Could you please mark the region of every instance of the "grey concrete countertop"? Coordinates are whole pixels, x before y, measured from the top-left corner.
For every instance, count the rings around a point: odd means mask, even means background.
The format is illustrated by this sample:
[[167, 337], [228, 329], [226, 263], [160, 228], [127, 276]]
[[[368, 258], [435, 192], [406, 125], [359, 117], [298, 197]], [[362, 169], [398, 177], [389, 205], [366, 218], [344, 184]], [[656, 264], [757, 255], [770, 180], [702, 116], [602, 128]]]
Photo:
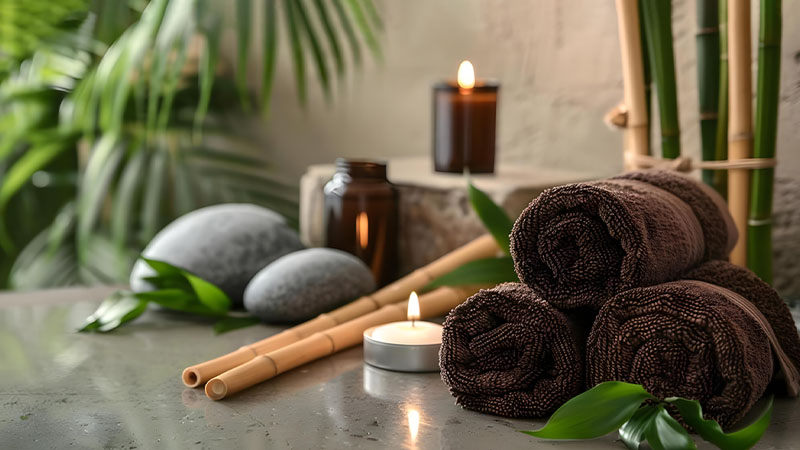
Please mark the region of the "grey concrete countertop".
[[[132, 323], [108, 335], [80, 334], [73, 332], [111, 289], [93, 288], [0, 295], [0, 449], [60, 449], [83, 448], [164, 449], [366, 448], [475, 449], [624, 449], [614, 434], [595, 441], [556, 442], [540, 440], [515, 431], [539, 428], [543, 421], [513, 420], [471, 412], [457, 407], [437, 374], [400, 374], [364, 366], [361, 348], [355, 348], [295, 370], [218, 403], [207, 399], [201, 390], [185, 388], [178, 378], [183, 367], [214, 357], [278, 331], [278, 327], [257, 326], [214, 337], [210, 323], [154, 310]], [[800, 449], [800, 407], [792, 400], [778, 399], [770, 428], [756, 449]], [[418, 416], [418, 428], [412, 424]]]

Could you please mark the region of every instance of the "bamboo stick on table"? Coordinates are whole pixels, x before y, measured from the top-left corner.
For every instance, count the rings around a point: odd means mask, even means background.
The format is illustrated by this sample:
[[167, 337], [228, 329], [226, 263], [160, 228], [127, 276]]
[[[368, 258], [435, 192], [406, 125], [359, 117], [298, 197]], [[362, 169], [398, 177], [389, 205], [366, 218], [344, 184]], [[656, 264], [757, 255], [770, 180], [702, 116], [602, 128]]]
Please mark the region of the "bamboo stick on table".
[[[213, 378], [206, 384], [205, 391], [207, 396], [214, 400], [219, 400], [297, 367], [362, 343], [364, 331], [371, 327], [393, 322], [407, 320], [407, 301], [387, 305], [375, 311], [324, 331], [320, 331], [287, 346], [252, 359], [245, 363]], [[478, 291], [479, 287], [442, 287], [419, 297], [421, 318], [437, 317], [445, 314]]]
[[[750, 0], [728, 0], [729, 88], [729, 116], [728, 145], [729, 161], [751, 158], [753, 137], [752, 132], [752, 94], [750, 4]], [[728, 202], [730, 211], [739, 233], [739, 238], [730, 255], [731, 262], [740, 266], [745, 266], [747, 261], [747, 222], [748, 216], [751, 174], [749, 169], [729, 169], [728, 174]]]
[[197, 387], [220, 374], [247, 362], [258, 356], [277, 350], [319, 332], [333, 327], [364, 315], [387, 305], [407, 299], [412, 291], [421, 289], [434, 279], [449, 272], [466, 263], [474, 260], [496, 256], [500, 249], [492, 236], [487, 234], [449, 253], [370, 295], [365, 296], [330, 312], [252, 344], [246, 345], [230, 353], [202, 363], [188, 367], [182, 373], [182, 381], [188, 387]]
[[[624, 154], [638, 154], [649, 155], [648, 128], [648, 114], [645, 97], [644, 74], [641, 34], [639, 22], [638, 0], [616, 0], [616, 5], [622, 64], [624, 99], [626, 114], [623, 149]], [[636, 168], [625, 158], [625, 169], [630, 170]]]

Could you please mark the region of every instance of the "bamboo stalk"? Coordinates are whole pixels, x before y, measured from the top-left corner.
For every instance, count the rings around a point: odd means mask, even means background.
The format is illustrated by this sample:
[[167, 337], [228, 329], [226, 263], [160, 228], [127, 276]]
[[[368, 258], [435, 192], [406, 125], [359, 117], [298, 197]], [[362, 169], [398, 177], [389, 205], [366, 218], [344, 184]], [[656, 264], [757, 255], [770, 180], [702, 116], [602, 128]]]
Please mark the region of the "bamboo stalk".
[[[718, 87], [719, 91], [718, 100], [719, 102], [717, 127], [715, 160], [726, 160], [728, 156], [728, 118], [729, 114], [728, 95], [729, 82], [728, 75], [728, 12], [727, 0], [722, 0], [718, 2], [719, 24], [719, 42], [720, 48], [719, 61], [719, 78]], [[715, 189], [719, 192], [722, 197], [727, 199], [727, 170], [715, 170], [714, 185]]]
[[680, 154], [680, 132], [678, 118], [677, 94], [671, 24], [671, 0], [642, 0], [642, 15], [644, 19], [644, 24], [647, 49], [658, 98], [661, 134], [662, 138], [662, 157], [669, 159], [677, 158]]
[[216, 376], [251, 360], [256, 357], [289, 345], [323, 330], [328, 329], [376, 310], [386, 305], [407, 299], [412, 291], [421, 289], [434, 279], [451, 271], [465, 263], [475, 260], [495, 256], [500, 250], [493, 237], [487, 234], [463, 246], [425, 266], [371, 294], [318, 317], [255, 343], [243, 346], [235, 351], [203, 363], [187, 367], [182, 373], [182, 380], [187, 387], [197, 387]]
[[[703, 160], [714, 160], [716, 156], [716, 142], [719, 99], [719, 91], [718, 87], [719, 79], [720, 56], [718, 0], [697, 0], [697, 26], [698, 30], [696, 34], [698, 86], [700, 116], [701, 150]], [[708, 185], [713, 186], [715, 175], [713, 170], [702, 170], [702, 179]]]
[[[760, 9], [759, 44], [757, 90], [757, 99], [753, 156], [757, 158], [774, 158], [776, 151], [776, 142], [778, 111], [780, 78], [780, 60], [782, 25], [781, 10], [781, 0], [761, 0]], [[766, 282], [772, 284], [772, 225], [771, 221], [774, 184], [774, 169], [757, 169], [752, 172], [751, 204], [747, 230], [747, 266]]]
[[[624, 154], [638, 154], [645, 155], [649, 154], [648, 118], [645, 97], [644, 75], [638, 6], [638, 0], [616, 0], [616, 4], [621, 55], [624, 93], [624, 102], [627, 116], [623, 139], [623, 148]], [[624, 166], [628, 170], [635, 169], [626, 157]]]
[[[213, 378], [208, 382], [205, 388], [206, 395], [213, 400], [219, 400], [292, 369], [362, 343], [364, 331], [371, 327], [397, 321], [406, 320], [408, 301], [386, 305], [373, 312], [337, 326], [314, 334], [280, 349], [264, 354]], [[445, 314], [476, 292], [479, 288], [451, 287], [441, 287], [419, 298], [421, 318], [437, 317]]]
[[[728, 0], [729, 37], [729, 99], [730, 103], [728, 149], [730, 161], [751, 157], [752, 141], [752, 90], [750, 24], [750, 0]], [[739, 232], [739, 239], [731, 254], [731, 262], [744, 267], [747, 261], [747, 237], [746, 232], [750, 187], [750, 171], [746, 169], [730, 169], [728, 176], [728, 202], [730, 211]]]
[[642, 60], [644, 80], [645, 111], [647, 122], [647, 154], [651, 153], [652, 143], [651, 145], [652, 127], [652, 75], [649, 62], [649, 58], [646, 45], [642, 45], [645, 41], [644, 21], [642, 15], [641, 0], [639, 0], [639, 12], [638, 10], [640, 33], [640, 46], [642, 50]]

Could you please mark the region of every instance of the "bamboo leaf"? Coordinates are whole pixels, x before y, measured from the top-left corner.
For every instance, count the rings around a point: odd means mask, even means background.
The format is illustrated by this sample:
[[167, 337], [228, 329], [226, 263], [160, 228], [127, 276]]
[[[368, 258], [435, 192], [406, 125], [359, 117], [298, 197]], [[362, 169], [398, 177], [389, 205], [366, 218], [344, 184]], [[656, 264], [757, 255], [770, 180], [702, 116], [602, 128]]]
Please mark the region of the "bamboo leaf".
[[84, 326], [77, 331], [83, 332], [92, 331], [101, 332], [108, 332], [140, 316], [146, 309], [148, 302], [137, 298], [132, 292], [122, 291], [118, 291], [103, 301], [96, 311], [88, 317]]
[[572, 398], [554, 412], [544, 427], [539, 430], [522, 432], [533, 436], [548, 439], [590, 439], [600, 437], [618, 429], [631, 418], [644, 400], [654, 398], [640, 385], [614, 381], [610, 381], [599, 384], [584, 393]]
[[654, 405], [647, 405], [638, 409], [631, 418], [619, 430], [619, 434], [620, 438], [629, 450], [639, 450], [640, 444], [645, 438], [646, 431], [651, 427], [653, 419], [659, 412], [658, 408]]
[[191, 285], [199, 301], [210, 309], [220, 313], [225, 313], [231, 308], [232, 302], [225, 293], [216, 286], [188, 272], [184, 272], [184, 275]]
[[430, 289], [443, 286], [457, 286], [483, 284], [498, 284], [506, 282], [518, 282], [519, 280], [514, 269], [513, 261], [511, 257], [506, 256], [498, 258], [489, 258], [472, 261], [461, 266], [452, 271], [433, 280], [425, 288]]
[[673, 418], [669, 414], [661, 404], [655, 407], [657, 411], [651, 421], [651, 425], [645, 430], [645, 434], [650, 445], [654, 450], [695, 450], [696, 446], [685, 429]]
[[665, 399], [665, 401], [674, 405], [680, 413], [682, 418], [705, 440], [723, 449], [730, 450], [745, 450], [754, 446], [761, 438], [768, 427], [771, 418], [773, 403], [773, 398], [769, 397], [765, 410], [755, 422], [737, 431], [730, 433], [724, 433], [718, 423], [712, 420], [704, 419], [700, 404], [695, 400], [674, 397]]
[[474, 210], [481, 220], [489, 232], [493, 235], [499, 246], [505, 253], [510, 255], [510, 234], [513, 227], [513, 222], [504, 211], [495, 203], [491, 199], [488, 195], [470, 183], [468, 186], [468, 193], [470, 202]]
[[163, 151], [157, 150], [151, 154], [149, 167], [146, 178], [148, 182], [145, 187], [145, 192], [143, 202], [141, 222], [142, 226], [142, 240], [148, 241], [155, 235], [159, 228], [160, 222], [161, 201], [164, 194], [165, 175], [167, 172], [167, 157]]
[[247, 85], [247, 71], [252, 18], [251, 15], [251, 0], [236, 0], [236, 7], [237, 55], [236, 80], [237, 91], [242, 105], [245, 110], [249, 109], [249, 97]]
[[278, 48], [277, 19], [277, 7], [276, 0], [266, 0], [264, 8], [263, 54], [262, 52], [263, 64], [261, 102], [262, 110], [265, 114], [269, 109], [274, 79]]

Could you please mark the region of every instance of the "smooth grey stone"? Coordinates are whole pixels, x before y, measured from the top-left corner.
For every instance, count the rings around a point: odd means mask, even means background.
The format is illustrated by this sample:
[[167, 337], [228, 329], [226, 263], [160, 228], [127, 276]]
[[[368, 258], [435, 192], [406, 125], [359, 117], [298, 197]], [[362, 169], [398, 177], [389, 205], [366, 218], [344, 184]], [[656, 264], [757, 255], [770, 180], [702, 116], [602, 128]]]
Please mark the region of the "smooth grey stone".
[[307, 320], [374, 291], [376, 287], [371, 271], [360, 259], [343, 251], [325, 248], [313, 248], [292, 253], [280, 258], [259, 272], [247, 286], [244, 295], [244, 305], [246, 310], [268, 323], [297, 322]]
[[[194, 273], [221, 288], [232, 300], [236, 306], [241, 306], [244, 288], [257, 272], [281, 256], [304, 248], [296, 232], [289, 227], [283, 217], [271, 210], [253, 204], [221, 204], [198, 209], [178, 218], [159, 232], [143, 251], [143, 256], [165, 261]], [[137, 261], [130, 276], [131, 289], [137, 292], [152, 290], [152, 286], [141, 278], [153, 275], [153, 271], [142, 261]]]

